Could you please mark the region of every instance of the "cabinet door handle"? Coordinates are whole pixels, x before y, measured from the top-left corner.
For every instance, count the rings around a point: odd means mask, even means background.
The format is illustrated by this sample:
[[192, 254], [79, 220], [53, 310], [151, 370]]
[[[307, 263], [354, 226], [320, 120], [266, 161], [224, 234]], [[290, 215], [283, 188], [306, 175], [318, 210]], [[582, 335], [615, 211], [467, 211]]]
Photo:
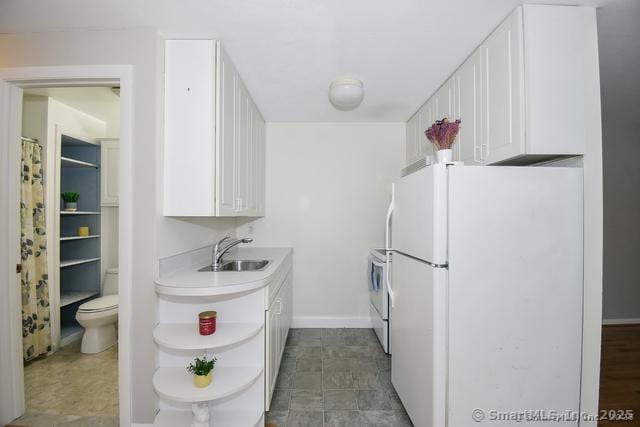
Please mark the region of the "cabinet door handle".
[[277, 315], [281, 315], [282, 313], [282, 300], [280, 299], [279, 298], [276, 302], [278, 303], [278, 308], [276, 313]]

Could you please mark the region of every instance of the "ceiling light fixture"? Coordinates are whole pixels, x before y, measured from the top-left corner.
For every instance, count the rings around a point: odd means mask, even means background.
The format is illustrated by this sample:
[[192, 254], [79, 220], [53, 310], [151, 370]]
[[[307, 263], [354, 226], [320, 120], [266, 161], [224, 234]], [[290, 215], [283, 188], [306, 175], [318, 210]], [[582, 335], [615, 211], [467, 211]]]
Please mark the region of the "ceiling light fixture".
[[362, 81], [354, 78], [346, 77], [342, 77], [334, 80], [329, 87], [329, 98], [334, 107], [338, 109], [347, 111], [356, 108], [362, 102], [364, 95], [364, 89]]

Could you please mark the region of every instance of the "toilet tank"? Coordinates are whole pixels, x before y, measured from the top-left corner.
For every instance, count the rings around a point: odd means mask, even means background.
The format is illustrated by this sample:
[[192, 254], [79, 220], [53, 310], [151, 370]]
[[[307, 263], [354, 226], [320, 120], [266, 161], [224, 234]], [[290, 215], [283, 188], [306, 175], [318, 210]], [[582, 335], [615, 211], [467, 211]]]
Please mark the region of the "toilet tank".
[[118, 295], [118, 267], [114, 268], [108, 268], [105, 274], [103, 290], [103, 295]]

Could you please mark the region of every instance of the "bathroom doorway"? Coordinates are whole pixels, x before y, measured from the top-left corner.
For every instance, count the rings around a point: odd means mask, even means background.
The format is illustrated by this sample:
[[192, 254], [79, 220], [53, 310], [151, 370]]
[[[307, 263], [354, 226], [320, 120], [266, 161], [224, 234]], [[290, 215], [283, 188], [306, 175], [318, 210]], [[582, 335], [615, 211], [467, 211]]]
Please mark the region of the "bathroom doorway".
[[118, 357], [117, 334], [118, 312], [118, 253], [120, 118], [119, 86], [98, 86], [94, 87], [74, 87], [28, 88], [24, 90], [22, 104], [21, 173], [21, 271], [25, 414], [12, 423], [16, 425], [48, 427], [80, 422], [90, 425], [118, 425]]
[[132, 160], [133, 156], [133, 136], [137, 129], [133, 121], [134, 106], [133, 95], [137, 86], [133, 80], [134, 65], [99, 65], [34, 66], [28, 67], [0, 68], [0, 159], [0, 173], [2, 177], [0, 189], [0, 204], [6, 215], [0, 228], [0, 300], [0, 322], [7, 327], [0, 329], [0, 395], [4, 396], [0, 401], [0, 424], [7, 424], [26, 413], [20, 284], [20, 274], [15, 271], [21, 260], [19, 246], [14, 243], [20, 239], [20, 173], [23, 95], [25, 89], [47, 87], [120, 87], [119, 104], [120, 120], [120, 154], [118, 160], [119, 173], [118, 240], [118, 343], [117, 347], [119, 426], [131, 426], [132, 411], [131, 352], [131, 297], [133, 241], [131, 237], [133, 214], [132, 204], [133, 178]]

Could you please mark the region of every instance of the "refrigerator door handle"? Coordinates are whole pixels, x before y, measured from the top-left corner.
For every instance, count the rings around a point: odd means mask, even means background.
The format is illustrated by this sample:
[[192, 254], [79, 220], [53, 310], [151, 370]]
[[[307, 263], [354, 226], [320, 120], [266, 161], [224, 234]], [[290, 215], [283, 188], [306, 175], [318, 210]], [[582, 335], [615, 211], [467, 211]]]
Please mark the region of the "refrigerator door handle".
[[386, 262], [386, 281], [387, 289], [392, 308], [395, 307], [394, 300], [395, 302], [395, 295], [392, 287], [390, 274], [391, 266], [391, 258], [390, 254], [391, 246], [390, 237], [391, 219], [394, 208], [393, 185], [392, 187], [392, 194], [391, 201], [388, 208], [386, 218], [385, 238]]
[[390, 274], [391, 266], [392, 266], [391, 257], [389, 252], [387, 252], [386, 259], [387, 259], [386, 274], [386, 278], [387, 290], [389, 298], [391, 303], [391, 307], [394, 308], [395, 306], [395, 292], [393, 291]]

